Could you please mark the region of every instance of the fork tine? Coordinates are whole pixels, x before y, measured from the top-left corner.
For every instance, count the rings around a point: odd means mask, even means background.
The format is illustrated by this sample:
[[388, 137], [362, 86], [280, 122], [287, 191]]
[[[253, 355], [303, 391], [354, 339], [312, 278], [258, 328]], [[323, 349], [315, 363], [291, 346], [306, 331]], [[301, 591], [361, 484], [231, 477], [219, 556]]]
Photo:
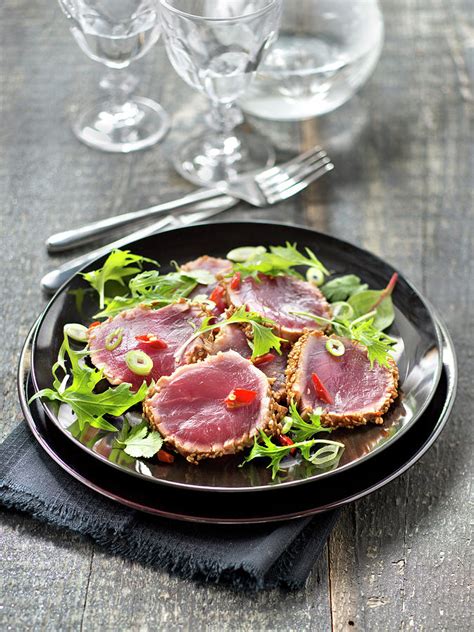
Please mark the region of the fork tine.
[[309, 175], [298, 180], [294, 179], [292, 184], [289, 184], [287, 187], [268, 195], [267, 200], [269, 204], [273, 204], [277, 202], [288, 198], [303, 190], [310, 184], [321, 177], [326, 173], [334, 169], [334, 165], [331, 162], [327, 162], [313, 171], [311, 171]]
[[286, 162], [276, 166], [267, 169], [259, 173], [255, 176], [255, 180], [260, 183], [260, 181], [271, 177], [276, 174], [277, 174], [295, 164], [299, 164], [304, 161], [308, 159], [312, 156], [320, 152], [325, 151], [319, 146], [315, 146], [305, 152], [294, 157]]
[[293, 162], [287, 166], [281, 165], [276, 173], [265, 176], [256, 178], [257, 184], [263, 188], [270, 187], [286, 180], [298, 172], [302, 165], [309, 164], [327, 157], [327, 153], [322, 149], [318, 151], [309, 153], [303, 160], [300, 156], [298, 161]]
[[289, 186], [296, 183], [302, 178], [311, 173], [321, 166], [330, 162], [330, 158], [325, 154], [321, 157], [313, 157], [301, 164], [292, 166], [291, 172], [287, 173], [282, 172], [278, 177], [272, 177], [269, 182], [265, 181], [259, 184], [260, 187], [265, 196], [267, 196], [285, 189]]

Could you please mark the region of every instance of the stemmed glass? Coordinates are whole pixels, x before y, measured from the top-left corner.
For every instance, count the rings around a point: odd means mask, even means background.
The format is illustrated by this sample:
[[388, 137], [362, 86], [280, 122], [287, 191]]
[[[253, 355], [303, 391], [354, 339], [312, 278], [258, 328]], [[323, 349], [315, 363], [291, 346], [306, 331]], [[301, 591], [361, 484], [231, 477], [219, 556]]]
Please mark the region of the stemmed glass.
[[156, 43], [160, 34], [159, 5], [157, 0], [59, 0], [60, 5], [70, 22], [70, 29], [81, 50], [92, 59], [102, 63], [110, 69], [99, 84], [105, 95], [86, 110], [82, 111], [73, 125], [73, 131], [79, 139], [88, 145], [108, 152], [130, 152], [152, 145], [162, 138], [169, 128], [169, 117], [160, 105], [148, 98], [133, 96], [138, 81], [136, 77], [126, 70], [132, 61], [141, 57]]
[[175, 167], [186, 178], [196, 183], [210, 185], [233, 179], [243, 173], [263, 168], [274, 163], [275, 157], [273, 149], [263, 138], [256, 134], [246, 134], [233, 128], [244, 119], [235, 102], [244, 92], [269, 48], [276, 38], [281, 10], [281, 0], [160, 0], [163, 36], [170, 61], [179, 75], [192, 87], [206, 94], [210, 100], [211, 110], [207, 118], [210, 130], [185, 142], [175, 153], [174, 160]]

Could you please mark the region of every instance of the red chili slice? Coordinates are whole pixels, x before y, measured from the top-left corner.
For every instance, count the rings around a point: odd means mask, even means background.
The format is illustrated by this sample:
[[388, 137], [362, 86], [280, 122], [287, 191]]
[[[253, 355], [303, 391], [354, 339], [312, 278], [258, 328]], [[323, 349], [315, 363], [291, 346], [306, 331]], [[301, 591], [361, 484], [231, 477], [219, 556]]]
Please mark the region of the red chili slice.
[[165, 349], [168, 347], [167, 343], [163, 340], [152, 334], [145, 334], [136, 336], [134, 338], [140, 342], [144, 343], [149, 347], [155, 349]]
[[[286, 435], [279, 435], [278, 438], [279, 441], [282, 446], [290, 446], [294, 444], [294, 442], [291, 438]], [[290, 450], [290, 454], [293, 455], [296, 453], [296, 448], [294, 448]]]
[[171, 464], [173, 463], [175, 459], [174, 455], [173, 455], [162, 449], [156, 455], [158, 460], [163, 463]]
[[236, 408], [249, 405], [255, 400], [257, 393], [253, 390], [238, 388], [232, 390], [224, 401], [225, 404], [228, 409]]
[[225, 289], [222, 285], [217, 285], [209, 296], [210, 300], [214, 302], [219, 313], [222, 313], [226, 308], [225, 293]]
[[319, 399], [329, 404], [333, 404], [334, 403], [333, 399], [324, 385], [316, 373], [312, 373], [311, 378], [317, 395]]
[[230, 282], [230, 289], [232, 290], [236, 290], [240, 289], [241, 281], [241, 274], [240, 272], [236, 272], [232, 278]]
[[88, 329], [91, 329], [100, 325], [101, 325], [101, 321], [96, 321], [92, 322], [89, 326]]
[[263, 364], [266, 364], [273, 361], [275, 359], [275, 355], [269, 352], [269, 353], [264, 354], [255, 358], [254, 357], [253, 363], [255, 366], [259, 366]]

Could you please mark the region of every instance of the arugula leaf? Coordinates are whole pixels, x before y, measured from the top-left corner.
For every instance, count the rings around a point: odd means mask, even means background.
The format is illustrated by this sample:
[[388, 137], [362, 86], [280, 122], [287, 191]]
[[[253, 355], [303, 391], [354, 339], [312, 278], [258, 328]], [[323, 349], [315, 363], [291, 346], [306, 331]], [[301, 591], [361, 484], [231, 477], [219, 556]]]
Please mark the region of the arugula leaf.
[[184, 343], [178, 350], [175, 355], [176, 359], [179, 360], [184, 350], [191, 342], [202, 334], [228, 325], [241, 323], [250, 324], [252, 329], [253, 340], [248, 342], [252, 350], [251, 358], [253, 359], [267, 353], [274, 348], [281, 355], [281, 343], [286, 341], [284, 339], [277, 336], [273, 333], [272, 328], [276, 326], [275, 322], [255, 312], [247, 312], [244, 305], [236, 310], [229, 318], [210, 324], [214, 317], [208, 317], [204, 319], [201, 325]]
[[82, 273], [83, 278], [98, 292], [100, 309], [104, 308], [106, 301], [106, 285], [113, 281], [117, 283], [121, 286], [126, 287], [125, 279], [126, 279], [142, 271], [143, 262], [151, 263], [157, 266], [159, 265], [156, 261], [139, 255], [135, 255], [128, 251], [124, 251], [116, 249], [112, 251], [106, 260], [102, 268], [86, 273]]
[[161, 448], [163, 443], [163, 439], [159, 432], [154, 431], [150, 431], [146, 421], [144, 421], [134, 426], [130, 426], [128, 422], [124, 421], [122, 429], [114, 443], [124, 450], [128, 455], [137, 458], [143, 457], [150, 458], [156, 454]]
[[322, 426], [320, 419], [322, 411], [319, 407], [315, 412], [309, 415], [309, 422], [303, 420], [297, 409], [295, 402], [292, 400], [289, 407], [290, 416], [289, 430], [286, 432], [290, 431], [293, 439], [297, 442], [305, 441], [315, 436], [313, 435], [323, 432], [332, 432], [332, 428]]
[[[272, 469], [272, 478], [274, 480], [280, 468], [282, 459], [288, 455], [292, 450], [297, 449], [303, 458], [317, 467], [328, 467], [337, 465], [340, 457], [345, 446], [341, 443], [333, 441], [314, 439], [306, 441], [297, 442], [289, 446], [277, 446], [271, 440], [263, 431], [260, 431], [260, 437], [255, 437], [253, 446], [251, 451], [245, 458], [240, 467], [244, 466], [248, 462], [256, 458], [263, 457], [269, 458], [270, 462], [267, 467]], [[311, 455], [311, 449], [317, 444], [321, 444], [324, 446]], [[259, 440], [264, 443], [258, 443]]]
[[[131, 407], [144, 399], [147, 391], [147, 386], [145, 381], [135, 394], [128, 383], [123, 383], [115, 387], [108, 387], [105, 391], [98, 393], [94, 392], [94, 388], [103, 378], [103, 372], [86, 365], [84, 361], [87, 351], [77, 351], [72, 349], [66, 335], [58, 355], [58, 360], [52, 367], [53, 381], [53, 388], [42, 389], [31, 398], [30, 402], [39, 397], [62, 402], [68, 404], [76, 415], [80, 429], [83, 430], [86, 424], [109, 431], [114, 431], [118, 429], [105, 419], [105, 415], [120, 416]], [[71, 368], [69, 373], [66, 367], [66, 356], [69, 361]], [[64, 375], [60, 378], [59, 373], [60, 369]]]
[[345, 301], [350, 297], [364, 290], [368, 289], [368, 284], [361, 284], [361, 280], [357, 275], [349, 274], [334, 279], [321, 286], [320, 289], [327, 299], [328, 301], [333, 302]]
[[270, 252], [257, 253], [244, 262], [240, 263], [234, 264], [234, 270], [240, 272], [244, 276], [252, 276], [257, 279], [259, 273], [265, 274], [270, 276], [287, 275], [301, 276], [294, 268], [300, 266], [312, 267], [320, 269], [325, 274], [330, 273], [309, 248], [305, 248], [306, 255], [297, 250], [296, 244], [290, 244], [288, 241], [285, 246], [270, 246]]
[[186, 298], [199, 284], [208, 285], [216, 281], [214, 275], [205, 270], [199, 270], [187, 272], [176, 271], [162, 276], [158, 270], [151, 270], [138, 274], [130, 280], [129, 285], [131, 296], [117, 296], [108, 303], [107, 307], [94, 316], [97, 318], [114, 316], [124, 309], [129, 309], [140, 304], [151, 304], [158, 308], [177, 301], [181, 298]]

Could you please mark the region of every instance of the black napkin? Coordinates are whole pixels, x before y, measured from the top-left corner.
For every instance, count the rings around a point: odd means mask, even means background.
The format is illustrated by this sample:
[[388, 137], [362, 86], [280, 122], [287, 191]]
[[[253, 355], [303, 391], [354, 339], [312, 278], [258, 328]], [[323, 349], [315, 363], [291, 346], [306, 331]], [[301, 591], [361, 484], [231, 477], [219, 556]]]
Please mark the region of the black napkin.
[[321, 553], [328, 536], [335, 523], [337, 512], [333, 511], [313, 517], [272, 524], [245, 526], [199, 525], [159, 518], [135, 511], [111, 501], [88, 489], [62, 470], [42, 449], [33, 438], [25, 424], [20, 424], [0, 446], [0, 503], [10, 508], [29, 514], [46, 523], [76, 531], [89, 537], [109, 551], [154, 567], [166, 570], [182, 577], [211, 582], [220, 582], [242, 590], [256, 590], [277, 587], [296, 589], [302, 587], [311, 569]]

